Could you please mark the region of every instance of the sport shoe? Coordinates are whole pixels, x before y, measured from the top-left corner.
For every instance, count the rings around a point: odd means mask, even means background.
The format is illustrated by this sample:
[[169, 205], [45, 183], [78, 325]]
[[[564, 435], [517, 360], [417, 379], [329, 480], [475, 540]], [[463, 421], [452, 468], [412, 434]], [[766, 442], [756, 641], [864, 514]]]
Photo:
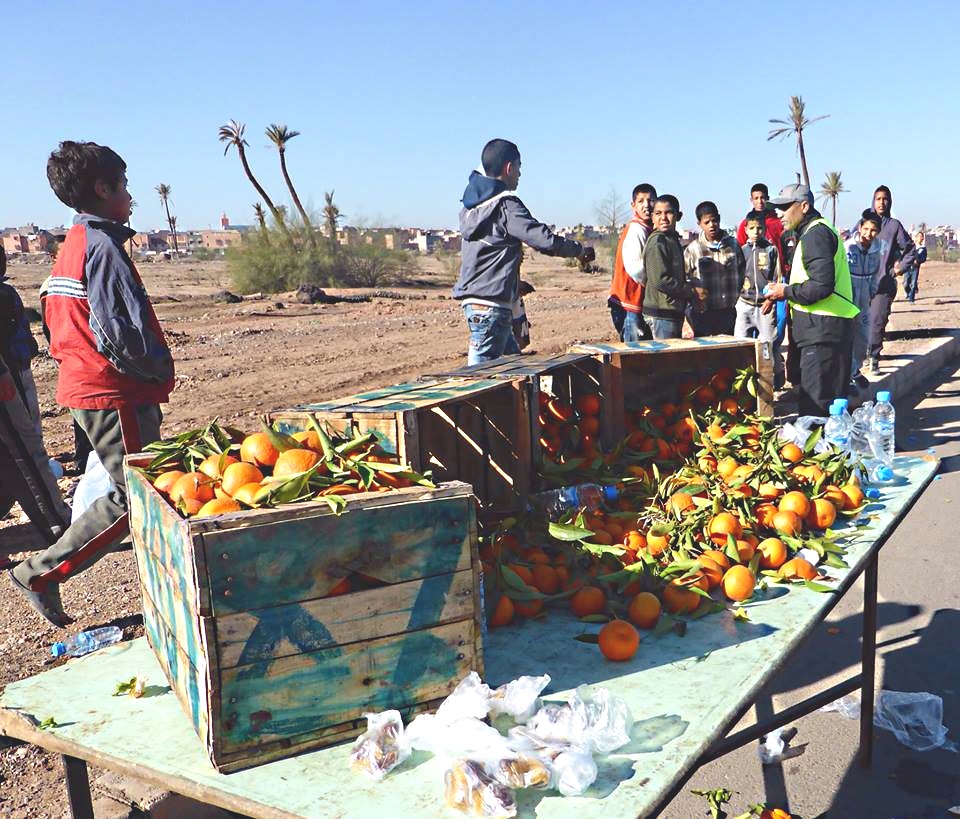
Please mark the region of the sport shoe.
[[865, 389], [869, 388], [870, 384], [869, 380], [861, 373], [857, 373], [853, 380], [856, 386], [861, 389]]
[[12, 570], [8, 570], [8, 574], [15, 588], [20, 592], [39, 614], [52, 624], [60, 628], [64, 628], [74, 621], [63, 610], [60, 594], [59, 584], [50, 584], [44, 592], [37, 592], [23, 585], [15, 576]]
[[871, 375], [880, 375], [880, 371], [879, 362], [878, 358], [872, 358], [870, 362], [869, 371]]

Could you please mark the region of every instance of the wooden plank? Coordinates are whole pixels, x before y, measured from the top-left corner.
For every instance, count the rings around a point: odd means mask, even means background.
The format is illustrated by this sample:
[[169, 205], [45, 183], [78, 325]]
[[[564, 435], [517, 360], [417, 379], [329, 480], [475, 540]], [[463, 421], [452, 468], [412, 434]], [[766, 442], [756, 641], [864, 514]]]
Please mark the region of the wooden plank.
[[355, 719], [367, 711], [377, 712], [446, 696], [474, 665], [474, 623], [471, 619], [378, 640], [227, 669], [222, 674], [223, 698], [223, 751], [229, 753], [306, 734]]
[[221, 670], [242, 664], [255, 654], [258, 660], [274, 659], [397, 634], [473, 617], [478, 590], [473, 570], [469, 569], [345, 595], [223, 616], [217, 619], [216, 644]]
[[339, 516], [329, 514], [207, 533], [204, 538], [213, 602], [213, 612], [217, 615], [252, 610], [322, 597], [344, 577], [355, 571], [391, 584], [468, 568], [470, 553], [468, 524], [472, 501], [469, 497], [456, 497], [351, 511], [350, 506]]

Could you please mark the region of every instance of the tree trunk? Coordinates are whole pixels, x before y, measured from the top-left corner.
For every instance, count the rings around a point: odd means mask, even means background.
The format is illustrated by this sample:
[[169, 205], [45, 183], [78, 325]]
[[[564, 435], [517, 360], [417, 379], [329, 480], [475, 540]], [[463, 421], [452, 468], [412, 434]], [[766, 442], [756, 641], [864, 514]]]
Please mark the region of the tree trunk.
[[809, 188], [810, 186], [810, 179], [807, 167], [802, 131], [798, 131], [797, 135], [798, 147], [804, 184]]
[[285, 150], [281, 147], [279, 149], [281, 169], [286, 184], [289, 190], [294, 203], [303, 221], [311, 243], [313, 240], [313, 232], [310, 220], [301, 202], [293, 184], [289, 176], [285, 160]]
[[254, 176], [245, 156], [245, 151], [242, 144], [236, 145], [243, 168], [250, 182], [255, 188], [270, 210], [278, 224], [284, 230], [286, 230], [283, 218], [274, 204], [266, 192]]
[[832, 206], [832, 222], [835, 227], [837, 220], [836, 214], [837, 204], [837, 194], [833, 194], [831, 198]]
[[175, 256], [177, 259], [179, 256], [178, 240], [175, 227], [172, 222], [166, 197], [164, 197], [162, 201], [165, 209], [167, 221], [172, 233]]

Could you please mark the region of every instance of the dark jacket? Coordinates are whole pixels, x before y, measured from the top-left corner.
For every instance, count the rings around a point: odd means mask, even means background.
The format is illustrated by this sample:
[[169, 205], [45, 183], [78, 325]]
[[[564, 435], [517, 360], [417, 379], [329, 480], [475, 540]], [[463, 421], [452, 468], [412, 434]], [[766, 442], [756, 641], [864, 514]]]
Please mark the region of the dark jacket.
[[764, 288], [769, 284], [779, 280], [779, 260], [776, 247], [766, 240], [761, 238], [756, 244], [746, 243], [741, 247], [745, 262], [745, 276], [739, 300], [754, 306], [760, 305], [764, 300], [762, 293]]
[[29, 367], [31, 360], [38, 354], [38, 346], [30, 329], [21, 297], [15, 288], [7, 282], [6, 277], [0, 275], [0, 357], [11, 371], [22, 370]]
[[520, 263], [523, 243], [540, 252], [552, 256], [577, 257], [584, 251], [579, 242], [558, 236], [533, 217], [515, 193], [506, 190], [504, 182], [473, 171], [463, 195], [460, 219], [462, 261], [460, 274], [452, 295], [457, 300], [473, 298], [496, 302], [509, 308], [518, 298]]
[[[785, 296], [790, 302], [807, 306], [822, 300], [835, 291], [835, 271], [834, 258], [839, 246], [839, 239], [826, 225], [818, 224], [811, 227], [809, 222], [822, 217], [818, 211], [812, 209], [796, 230], [808, 279], [803, 283], [785, 286]], [[851, 319], [809, 313], [795, 309], [792, 313], [792, 334], [798, 348], [816, 344], [849, 344], [853, 325]]]
[[[776, 209], [768, 208], [765, 215], [765, 239], [774, 245], [782, 262], [784, 256], [784, 251], [782, 243], [783, 227]], [[746, 228], [746, 217], [739, 224], [736, 235], [736, 239], [741, 246], [745, 245], [747, 241]]]
[[644, 293], [642, 314], [654, 318], [683, 319], [686, 305], [693, 295], [693, 287], [686, 280], [684, 268], [684, 255], [678, 234], [675, 230], [668, 233], [655, 231], [648, 238], [644, 248], [643, 260], [647, 280]]
[[[894, 264], [899, 260], [902, 272], [916, 264], [916, 246], [900, 221], [890, 216], [883, 216], [881, 228], [874, 241], [880, 243], [881, 251], [880, 266], [874, 282], [874, 293], [894, 295], [896, 291], [896, 279], [893, 270]], [[857, 234], [861, 223], [859, 220], [853, 231], [853, 235]]]

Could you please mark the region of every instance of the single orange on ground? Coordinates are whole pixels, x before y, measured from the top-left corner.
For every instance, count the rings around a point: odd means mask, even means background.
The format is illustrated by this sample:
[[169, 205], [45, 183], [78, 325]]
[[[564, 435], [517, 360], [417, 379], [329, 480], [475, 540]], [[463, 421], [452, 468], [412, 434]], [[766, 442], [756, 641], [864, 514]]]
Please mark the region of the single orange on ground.
[[236, 457], [224, 453], [222, 454], [211, 454], [200, 463], [196, 470], [215, 480], [221, 479], [224, 470], [230, 465], [239, 462]]
[[187, 473], [180, 470], [172, 470], [159, 474], [154, 480], [153, 485], [161, 494], [168, 495], [177, 481]]
[[543, 594], [550, 595], [557, 593], [560, 587], [560, 578], [554, 567], [546, 564], [538, 563], [533, 566], [532, 573], [534, 587]]
[[780, 500], [778, 507], [779, 511], [790, 511], [795, 513], [801, 518], [805, 518], [810, 510], [811, 504], [806, 495], [802, 492], [795, 490], [785, 494]]
[[736, 539], [740, 538], [742, 534], [742, 526], [738, 518], [731, 513], [727, 512], [720, 512], [712, 518], [708, 526], [708, 534], [713, 541], [719, 545], [725, 546], [727, 542], [727, 536], [731, 535]]
[[791, 463], [798, 463], [804, 458], [804, 452], [795, 443], [787, 443], [780, 449], [780, 456], [782, 460]]
[[170, 491], [170, 499], [175, 503], [185, 500], [197, 500], [204, 503], [214, 499], [215, 495], [211, 479], [199, 472], [190, 472], [180, 477], [173, 485]]
[[782, 564], [778, 571], [778, 576], [787, 579], [798, 579], [811, 580], [817, 577], [818, 573], [816, 569], [810, 562], [800, 557], [796, 557]]
[[752, 596], [757, 581], [754, 575], [746, 566], [735, 565], [725, 572], [721, 585], [725, 596], [732, 601], [743, 601]]
[[796, 513], [792, 511], [777, 511], [772, 518], [772, 527], [781, 534], [793, 536], [798, 535], [802, 530], [803, 522], [801, 517]]
[[692, 613], [699, 607], [702, 597], [696, 592], [691, 590], [686, 582], [674, 579], [662, 590], [663, 608], [670, 613], [677, 614]]
[[604, 625], [601, 629], [598, 636], [598, 643], [601, 653], [608, 659], [614, 661], [625, 661], [630, 659], [636, 654], [640, 641], [640, 636], [636, 629], [629, 622], [622, 620], [613, 620]]
[[600, 412], [602, 404], [600, 397], [595, 394], [585, 394], [577, 397], [575, 404], [577, 411], [584, 416], [597, 416]]
[[234, 491], [232, 496], [234, 500], [249, 506], [255, 506], [257, 502], [256, 499], [259, 492], [263, 490], [263, 486], [257, 482], [250, 482], [239, 487]]
[[572, 611], [579, 617], [587, 616], [602, 613], [606, 606], [606, 595], [600, 588], [593, 586], [584, 586], [577, 591], [570, 599], [570, 606]]
[[240, 460], [259, 466], [274, 466], [279, 456], [278, 450], [274, 447], [266, 433], [258, 432], [247, 436], [241, 443], [240, 454]]
[[490, 627], [498, 627], [507, 625], [512, 621], [515, 612], [515, 608], [512, 600], [505, 595], [501, 595], [489, 620]]
[[628, 609], [628, 616], [631, 622], [639, 628], [650, 629], [656, 625], [661, 612], [661, 603], [655, 595], [649, 592], [641, 592], [631, 599]]
[[235, 500], [230, 498], [216, 498], [206, 502], [198, 511], [195, 516], [202, 517], [223, 514], [240, 511], [242, 506]]
[[835, 522], [837, 515], [837, 510], [833, 503], [824, 498], [816, 498], [811, 503], [810, 510], [805, 519], [808, 527], [812, 529], [823, 530], [828, 529]]
[[246, 484], [251, 483], [260, 483], [264, 477], [262, 472], [256, 467], [249, 463], [241, 462], [227, 466], [223, 473], [221, 484], [222, 489], [229, 495], [233, 496], [238, 488]]
[[780, 808], [774, 808], [772, 809], [764, 809], [761, 813], [759, 819], [792, 819], [792, 815]]
[[761, 555], [760, 564], [761, 568], [766, 569], [778, 569], [786, 561], [788, 554], [787, 549], [783, 541], [778, 538], [767, 538], [761, 541], [757, 548]]
[[297, 448], [286, 450], [279, 454], [274, 465], [273, 477], [288, 477], [305, 472], [313, 468], [320, 460], [320, 456], [314, 450]]

